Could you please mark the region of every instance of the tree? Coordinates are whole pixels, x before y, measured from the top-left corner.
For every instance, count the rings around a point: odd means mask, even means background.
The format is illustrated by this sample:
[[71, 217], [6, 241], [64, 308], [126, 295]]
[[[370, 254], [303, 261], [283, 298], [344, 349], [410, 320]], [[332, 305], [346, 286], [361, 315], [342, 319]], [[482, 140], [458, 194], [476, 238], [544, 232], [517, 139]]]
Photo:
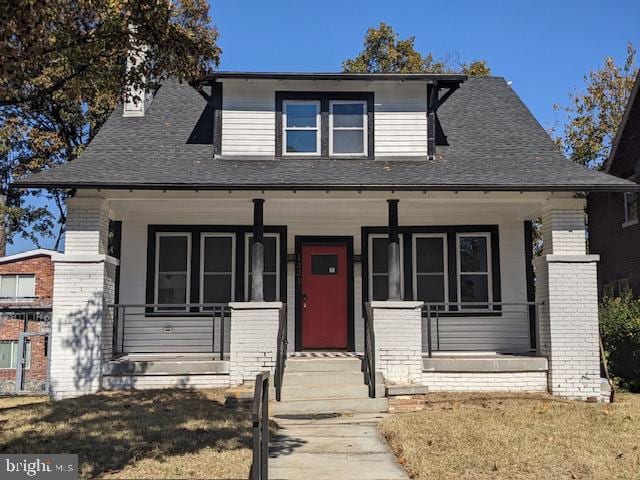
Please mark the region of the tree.
[[636, 63], [636, 51], [632, 43], [627, 43], [626, 56], [623, 65], [618, 65], [612, 57], [606, 57], [601, 67], [584, 76], [586, 87], [584, 91], [570, 94], [568, 106], [555, 105], [555, 109], [566, 112], [567, 120], [562, 134], [556, 141], [567, 156], [577, 162], [592, 168], [601, 168], [609, 154], [618, 128], [621, 122], [638, 70]]
[[169, 76], [186, 81], [200, 78], [218, 64], [220, 51], [216, 44], [217, 33], [208, 16], [208, 3], [204, 0], [52, 0], [48, 1], [24, 0], [19, 6], [3, 3], [0, 51], [3, 61], [0, 71], [0, 194], [6, 195], [6, 204], [0, 206], [4, 220], [6, 239], [10, 242], [16, 234], [36, 240], [40, 235], [51, 236], [57, 222], [57, 247], [65, 226], [64, 191], [52, 191], [47, 194], [57, 209], [56, 216], [45, 207], [33, 205], [29, 200], [35, 193], [9, 191], [8, 186], [15, 178], [73, 160], [81, 153], [131, 86], [152, 91]]
[[369, 28], [365, 36], [363, 51], [354, 58], [345, 60], [342, 66], [345, 73], [381, 73], [385, 72], [398, 73], [439, 73], [462, 72], [471, 75], [490, 75], [490, 70], [485, 61], [481, 60], [468, 63], [455, 62], [445, 59], [435, 60], [432, 53], [422, 54], [415, 49], [415, 36], [404, 39], [399, 39], [399, 35], [387, 23], [381, 22], [377, 28]]

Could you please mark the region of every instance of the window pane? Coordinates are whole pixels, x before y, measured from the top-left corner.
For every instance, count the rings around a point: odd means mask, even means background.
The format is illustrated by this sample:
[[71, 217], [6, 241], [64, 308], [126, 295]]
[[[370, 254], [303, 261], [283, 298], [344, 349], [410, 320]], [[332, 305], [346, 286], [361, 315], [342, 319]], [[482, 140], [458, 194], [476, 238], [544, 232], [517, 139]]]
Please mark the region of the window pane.
[[233, 239], [230, 237], [205, 237], [204, 248], [204, 272], [232, 272], [232, 251]]
[[436, 272], [437, 273], [444, 272], [444, 263], [443, 238], [416, 238], [416, 262], [417, 272], [424, 273]]
[[375, 238], [372, 240], [373, 252], [373, 273], [388, 273], [388, 238]]
[[204, 276], [203, 297], [204, 303], [224, 303], [232, 301], [231, 295], [232, 291], [231, 279], [231, 275], [214, 275], [210, 274]]
[[352, 104], [333, 104], [333, 127], [362, 127], [363, 125], [364, 104], [350, 103]]
[[333, 153], [363, 153], [364, 149], [363, 130], [333, 130]]
[[12, 346], [11, 342], [0, 342], [0, 368], [11, 368], [12, 360]]
[[[269, 272], [273, 273], [277, 272], [277, 263], [276, 259], [277, 255], [277, 241], [276, 237], [266, 236], [263, 238], [264, 254], [264, 273]], [[249, 260], [248, 271], [252, 272], [252, 259], [253, 237], [249, 237]]]
[[159, 272], [187, 271], [188, 236], [161, 236], [159, 239]]
[[[25, 348], [25, 368], [30, 368], [31, 352], [31, 341], [27, 341], [24, 348]], [[16, 347], [16, 360], [17, 358], [17, 345]], [[18, 365], [17, 360], [16, 361], [16, 365]]]
[[338, 257], [337, 255], [327, 254], [320, 254], [316, 255], [311, 255], [311, 273], [314, 275], [335, 275], [338, 273], [337, 269]]
[[187, 275], [185, 274], [160, 273], [158, 276], [158, 303], [163, 304], [180, 304], [187, 303], [186, 293]]
[[[488, 275], [461, 275], [460, 279], [461, 302], [488, 302]], [[474, 308], [480, 308], [479, 306]]]
[[286, 127], [316, 127], [317, 111], [317, 104], [313, 103], [307, 104], [286, 104]]
[[263, 280], [263, 285], [264, 297], [265, 301], [275, 301], [279, 300], [277, 297], [277, 293], [276, 274], [267, 274], [269, 275], [264, 275]]
[[286, 135], [287, 139], [286, 144], [286, 151], [289, 153], [313, 153], [317, 152], [317, 130], [303, 130], [299, 131], [293, 130], [288, 130]]
[[22, 298], [35, 296], [35, 275], [21, 275], [18, 279], [18, 290], [17, 296]]
[[636, 194], [630, 193], [625, 193], [626, 215], [626, 221], [632, 221], [638, 219], [638, 198]]
[[444, 275], [419, 275], [417, 278], [417, 300], [429, 302], [445, 302], [444, 291], [445, 293], [444, 284]]
[[3, 275], [1, 279], [0, 292], [0, 297], [7, 297], [11, 298], [16, 296], [17, 276], [15, 275]]
[[378, 275], [373, 277], [373, 296], [372, 300], [386, 301], [388, 298], [388, 276], [384, 275]]
[[461, 272], [487, 272], [487, 241], [486, 237], [462, 237], [459, 239], [460, 249], [460, 266]]

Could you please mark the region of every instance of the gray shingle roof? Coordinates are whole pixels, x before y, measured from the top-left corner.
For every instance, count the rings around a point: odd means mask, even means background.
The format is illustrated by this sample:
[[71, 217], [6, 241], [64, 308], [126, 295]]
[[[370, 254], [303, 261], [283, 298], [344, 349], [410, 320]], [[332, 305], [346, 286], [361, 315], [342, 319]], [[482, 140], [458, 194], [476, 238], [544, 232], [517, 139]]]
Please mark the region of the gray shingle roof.
[[472, 77], [440, 107], [439, 116], [450, 146], [438, 147], [436, 160], [399, 158], [370, 160], [270, 159], [212, 158], [212, 119], [205, 99], [189, 85], [169, 81], [160, 88], [143, 118], [122, 118], [120, 107], [116, 109], [79, 160], [28, 177], [15, 183], [17, 187], [114, 188], [221, 188], [363, 188], [470, 190], [613, 190], [638, 189], [635, 184], [600, 172], [589, 170], [566, 159], [559, 153], [549, 137], [504, 79], [495, 77]]

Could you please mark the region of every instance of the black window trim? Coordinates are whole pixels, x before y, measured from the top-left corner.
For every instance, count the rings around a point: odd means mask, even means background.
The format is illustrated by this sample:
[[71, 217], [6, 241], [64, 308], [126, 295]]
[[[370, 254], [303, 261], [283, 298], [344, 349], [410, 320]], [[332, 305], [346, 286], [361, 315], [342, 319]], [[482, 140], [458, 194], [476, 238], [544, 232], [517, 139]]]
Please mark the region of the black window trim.
[[[492, 294], [491, 302], [501, 302], [501, 282], [499, 236], [499, 225], [457, 225], [455, 226], [398, 226], [398, 233], [403, 235], [403, 243], [404, 257], [403, 261], [404, 273], [404, 300], [409, 301], [414, 300], [413, 287], [413, 247], [412, 240], [414, 234], [429, 233], [446, 233], [448, 257], [447, 259], [449, 276], [448, 281], [449, 302], [457, 302], [457, 286], [456, 263], [459, 253], [456, 248], [456, 238], [458, 233], [490, 233], [491, 242]], [[362, 287], [362, 298], [364, 303], [369, 301], [368, 264], [368, 240], [370, 234], [388, 234], [388, 226], [366, 226], [361, 228]], [[501, 316], [500, 306], [495, 306], [492, 311], [479, 312], [476, 310], [468, 312], [456, 311], [440, 312], [440, 316], [462, 317]]]
[[[374, 159], [374, 106], [374, 92], [316, 92], [294, 91], [275, 91], [275, 100], [276, 127], [275, 132], [275, 156], [279, 159], [306, 159], [315, 158], [325, 159], [329, 158], [342, 159]], [[355, 100], [366, 101], [367, 105], [367, 154], [354, 156], [341, 155], [331, 157], [329, 150], [329, 102], [335, 100]], [[297, 100], [320, 101], [320, 136], [321, 140], [320, 151], [320, 156], [303, 155], [299, 156], [291, 155], [283, 156], [283, 100]]]
[[[190, 295], [189, 302], [195, 304], [200, 303], [200, 257], [202, 233], [229, 233], [234, 235], [236, 244], [234, 265], [236, 273], [235, 278], [235, 301], [244, 301], [245, 295], [245, 282], [244, 278], [245, 266], [245, 234], [253, 232], [253, 225], [148, 225], [147, 252], [146, 295], [146, 304], [154, 304], [155, 274], [156, 234], [165, 232], [190, 233], [192, 238], [192, 243], [190, 261], [192, 266], [190, 272]], [[279, 233], [280, 274], [279, 281], [280, 301], [286, 302], [287, 282], [287, 226], [264, 226], [265, 233]], [[150, 316], [175, 316], [200, 314], [204, 316], [210, 316], [210, 312], [199, 312], [195, 307], [189, 312], [163, 311], [155, 312], [148, 308], [146, 314]]]

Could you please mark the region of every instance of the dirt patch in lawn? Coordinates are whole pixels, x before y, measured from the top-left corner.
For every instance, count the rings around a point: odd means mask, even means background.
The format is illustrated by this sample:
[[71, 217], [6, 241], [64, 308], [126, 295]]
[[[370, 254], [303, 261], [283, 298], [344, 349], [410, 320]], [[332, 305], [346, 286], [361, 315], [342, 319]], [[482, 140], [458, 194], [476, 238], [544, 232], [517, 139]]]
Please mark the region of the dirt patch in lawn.
[[0, 451], [7, 453], [79, 453], [81, 476], [113, 478], [247, 478], [251, 461], [251, 429], [250, 414], [223, 407], [223, 390], [148, 390], [144, 391], [106, 393], [53, 402], [40, 398], [0, 398]]
[[427, 408], [420, 412], [393, 415], [384, 420], [379, 427], [401, 462], [413, 478], [422, 479], [635, 479], [640, 478], [640, 395], [618, 395], [619, 402], [611, 405], [564, 401], [543, 395], [475, 394], [431, 394], [427, 402]]

